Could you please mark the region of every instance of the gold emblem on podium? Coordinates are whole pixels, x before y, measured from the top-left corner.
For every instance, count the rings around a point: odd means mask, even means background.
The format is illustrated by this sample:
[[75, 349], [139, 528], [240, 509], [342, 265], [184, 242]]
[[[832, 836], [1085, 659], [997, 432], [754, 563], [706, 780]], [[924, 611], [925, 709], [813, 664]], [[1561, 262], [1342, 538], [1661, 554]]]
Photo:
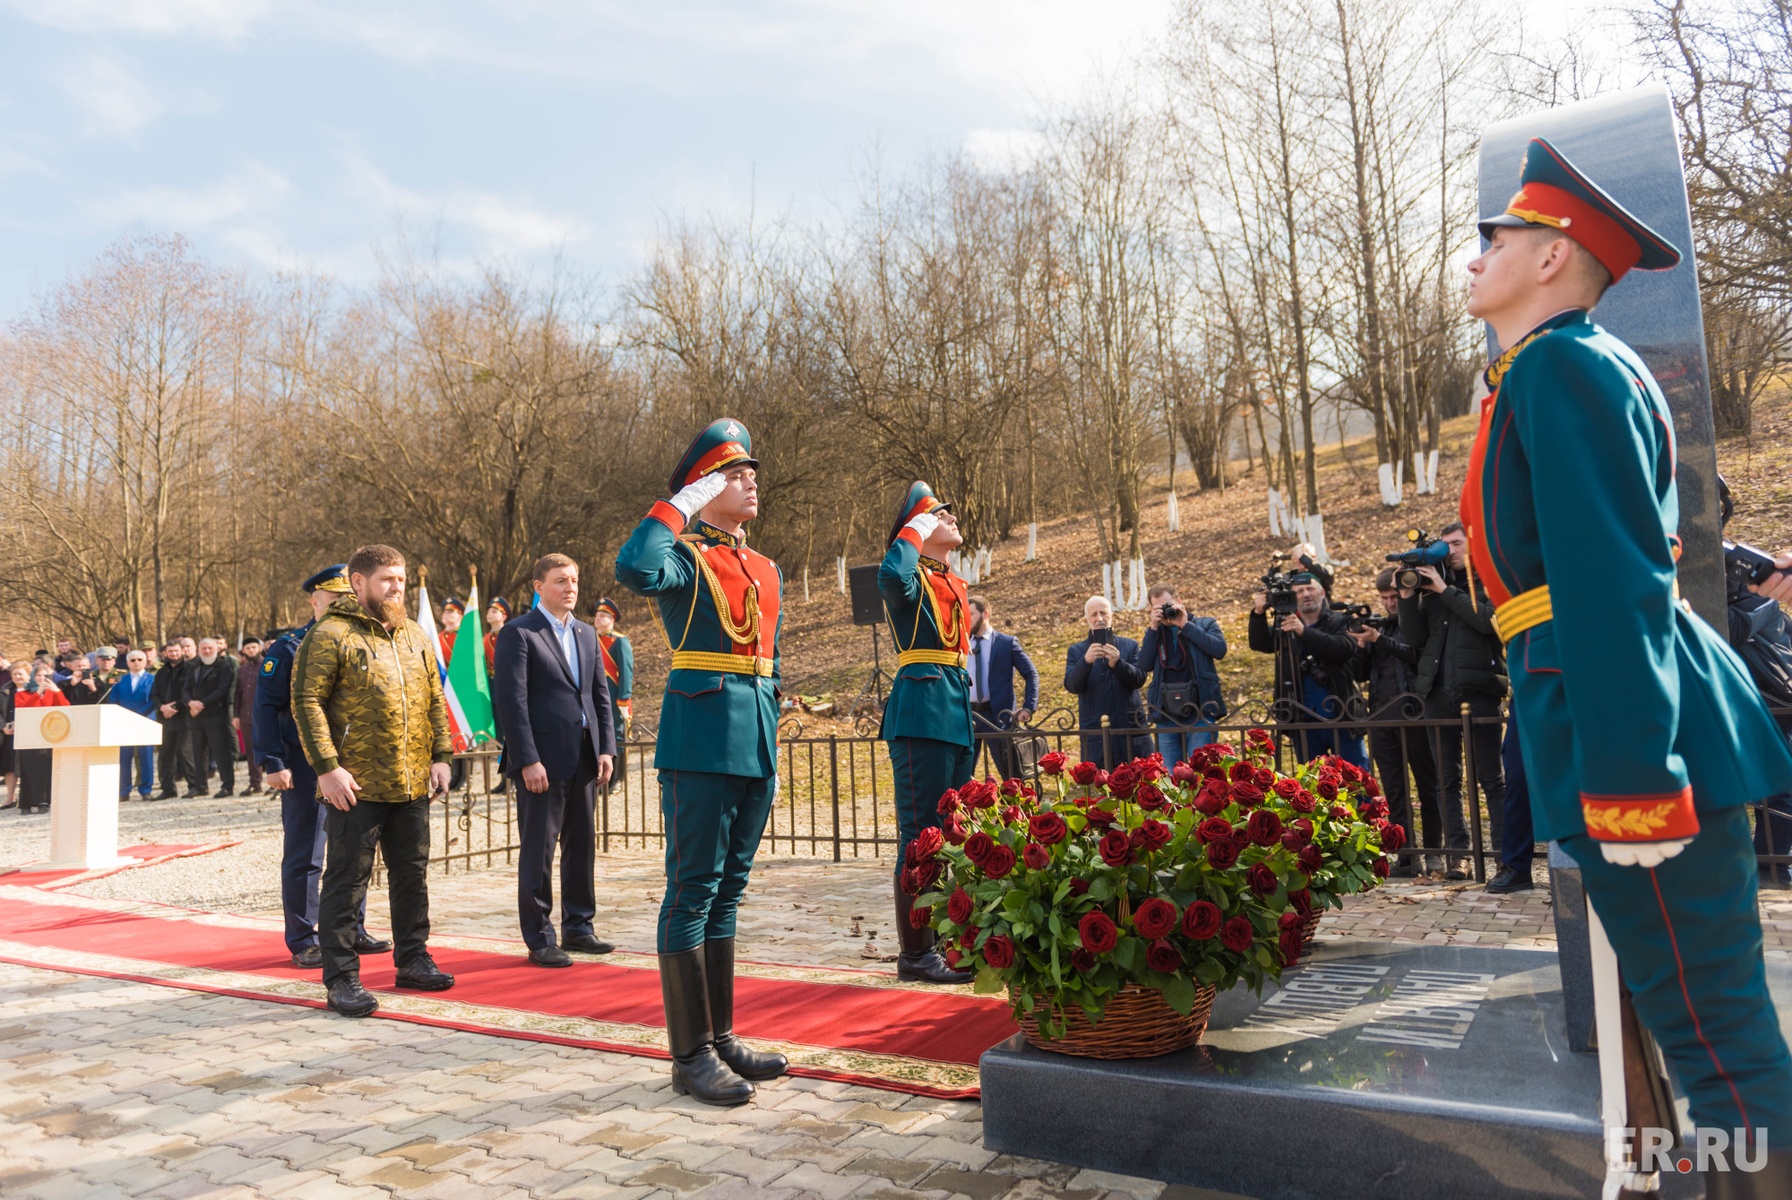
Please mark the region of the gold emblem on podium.
[[59, 743], [68, 737], [72, 729], [72, 723], [66, 714], [52, 710], [43, 719], [40, 726], [41, 735], [46, 742], [54, 744]]

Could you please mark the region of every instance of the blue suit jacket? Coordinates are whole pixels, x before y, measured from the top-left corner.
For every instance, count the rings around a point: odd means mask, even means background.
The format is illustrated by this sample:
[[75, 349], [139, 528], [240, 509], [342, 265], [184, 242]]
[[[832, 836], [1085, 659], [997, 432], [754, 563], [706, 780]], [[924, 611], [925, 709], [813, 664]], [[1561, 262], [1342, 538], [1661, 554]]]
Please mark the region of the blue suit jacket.
[[589, 740], [595, 755], [616, 753], [607, 678], [602, 670], [595, 631], [591, 626], [573, 617], [572, 626], [579, 657], [576, 681], [546, 615], [537, 607], [506, 623], [499, 632], [494, 651], [493, 708], [504, 738], [506, 772], [519, 777], [523, 769], [540, 762], [552, 783], [574, 778], [580, 765], [582, 740]]
[[151, 695], [154, 679], [153, 673], [146, 671], [134, 680], [128, 673], [118, 679], [107, 692], [103, 702], [120, 706], [140, 716], [153, 717], [154, 707]]
[[260, 665], [250, 726], [251, 753], [267, 773], [292, 770], [296, 789], [302, 789], [315, 781], [315, 774], [302, 752], [296, 727], [291, 714], [291, 674], [298, 647], [314, 621], [297, 630], [279, 637], [264, 651]]
[[[995, 631], [986, 650], [988, 696], [997, 726], [1004, 729], [1013, 727], [1016, 708], [1023, 708], [1030, 712], [1037, 711], [1039, 700], [1039, 678], [1037, 670], [1015, 636]], [[1016, 706], [1013, 679], [1017, 670], [1024, 681], [1024, 702]], [[968, 669], [975, 669], [974, 661]]]

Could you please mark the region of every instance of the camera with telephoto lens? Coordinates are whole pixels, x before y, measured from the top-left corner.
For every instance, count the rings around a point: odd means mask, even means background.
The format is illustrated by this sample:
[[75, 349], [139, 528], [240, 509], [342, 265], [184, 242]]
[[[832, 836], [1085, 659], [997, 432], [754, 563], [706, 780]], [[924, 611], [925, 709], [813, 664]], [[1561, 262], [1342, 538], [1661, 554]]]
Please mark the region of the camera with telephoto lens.
[[1270, 570], [1260, 577], [1266, 599], [1266, 605], [1273, 623], [1279, 622], [1281, 618], [1296, 611], [1297, 603], [1294, 591], [1293, 575], [1285, 569], [1284, 565], [1290, 556], [1285, 552], [1278, 552], [1273, 555]]
[[1184, 611], [1180, 606], [1172, 602], [1166, 602], [1161, 606], [1159, 611], [1162, 619], [1167, 621], [1173, 619], [1179, 615]]
[[1395, 584], [1399, 589], [1409, 591], [1418, 590], [1424, 582], [1419, 568], [1428, 566], [1442, 572], [1452, 550], [1448, 543], [1432, 537], [1422, 529], [1408, 530], [1408, 540], [1413, 543], [1410, 549], [1386, 555], [1385, 561], [1400, 565], [1395, 574]]
[[1367, 604], [1353, 604], [1335, 608], [1334, 612], [1342, 613], [1349, 618], [1349, 632], [1360, 633], [1368, 629], [1384, 629], [1389, 623], [1389, 618], [1383, 614], [1378, 614]]

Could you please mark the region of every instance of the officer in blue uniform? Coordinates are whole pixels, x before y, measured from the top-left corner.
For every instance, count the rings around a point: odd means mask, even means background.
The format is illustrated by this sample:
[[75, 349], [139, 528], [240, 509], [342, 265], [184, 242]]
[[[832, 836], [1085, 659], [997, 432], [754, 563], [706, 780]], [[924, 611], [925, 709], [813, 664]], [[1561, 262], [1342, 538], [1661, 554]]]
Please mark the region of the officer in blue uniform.
[[[268, 789], [280, 793], [284, 839], [280, 879], [287, 940], [294, 968], [321, 969], [323, 961], [318, 939], [319, 888], [325, 850], [324, 806], [316, 794], [316, 776], [303, 754], [290, 709], [292, 667], [301, 641], [327, 606], [341, 596], [351, 594], [344, 563], [319, 570], [301, 585], [310, 600], [313, 617], [304, 627], [279, 637], [263, 652], [253, 714], [251, 751], [262, 767]], [[370, 936], [364, 928], [364, 901], [354, 949], [363, 954], [389, 952], [392, 942]]]
[[1593, 306], [1631, 269], [1668, 270], [1682, 261], [1678, 251], [1588, 179], [1545, 139], [1534, 139], [1527, 150], [1519, 190], [1503, 214], [1481, 224], [1490, 247], [1471, 264], [1470, 313], [1489, 322], [1504, 351], [1486, 372], [1489, 395], [1471, 454], [1461, 510], [1475, 570], [1495, 605], [1495, 627], [1506, 648], [1536, 831], [1574, 857], [1642, 1022], [1663, 1050], [1688, 1099], [1693, 1124], [1766, 1150], [1761, 1171], [1706, 1171], [1711, 1198], [1792, 1196], [1792, 1063], [1766, 983], [1748, 806], [1792, 787], [1792, 756], [1739, 661], [1720, 635], [1680, 603], [1675, 584], [1679, 551], [1675, 445], [1670, 411], [1642, 358], [1590, 319]]

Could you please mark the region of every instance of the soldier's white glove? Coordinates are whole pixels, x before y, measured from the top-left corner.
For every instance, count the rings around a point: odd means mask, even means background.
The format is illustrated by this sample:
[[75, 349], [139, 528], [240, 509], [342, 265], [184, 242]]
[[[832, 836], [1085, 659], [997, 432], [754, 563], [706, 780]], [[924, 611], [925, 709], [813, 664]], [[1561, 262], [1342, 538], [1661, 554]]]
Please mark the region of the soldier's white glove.
[[1601, 842], [1601, 849], [1606, 861], [1618, 865], [1652, 868], [1677, 855], [1691, 843], [1691, 838], [1649, 842]]
[[670, 499], [669, 503], [683, 515], [687, 521], [691, 519], [725, 490], [728, 481], [720, 471], [708, 473], [684, 487]]
[[926, 542], [941, 523], [939, 518], [929, 513], [919, 513], [906, 523], [905, 528], [915, 530], [922, 542]]

